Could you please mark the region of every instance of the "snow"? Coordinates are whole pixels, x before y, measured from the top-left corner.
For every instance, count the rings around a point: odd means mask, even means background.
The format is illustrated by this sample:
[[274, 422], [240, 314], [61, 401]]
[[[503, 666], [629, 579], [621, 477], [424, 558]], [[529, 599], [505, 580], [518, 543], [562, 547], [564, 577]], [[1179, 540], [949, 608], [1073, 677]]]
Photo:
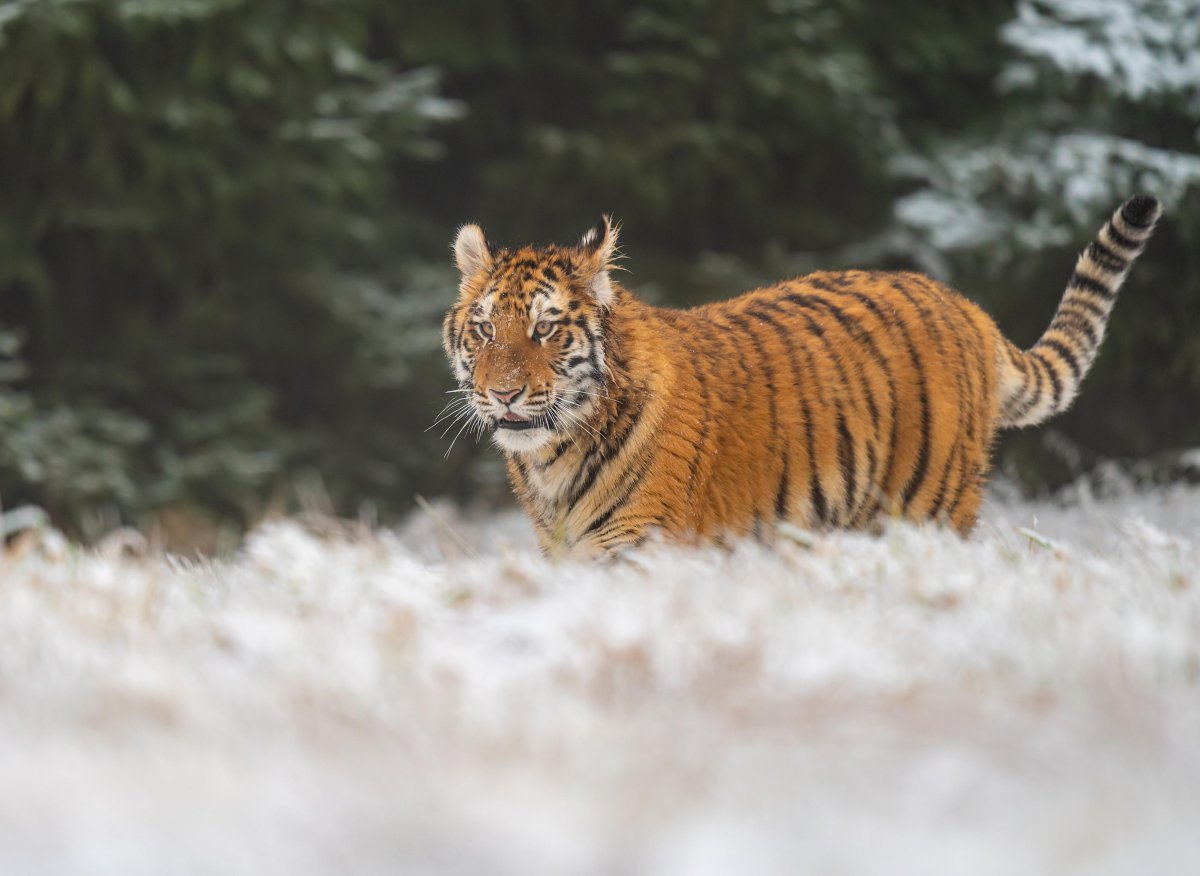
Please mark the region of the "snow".
[[18, 539], [0, 561], [0, 872], [29, 874], [604, 873], [1184, 873], [1200, 853], [1200, 488], [1177, 486], [1108, 500], [1077, 489], [1070, 504], [991, 499], [978, 532], [967, 542], [941, 529], [895, 526], [882, 536], [820, 535], [811, 546], [742, 544], [731, 552], [653, 548], [611, 565], [554, 565], [536, 555], [526, 522], [514, 514], [473, 521], [442, 506], [395, 532], [313, 519], [264, 525], [229, 562], [193, 562], [144, 552], [138, 540], [115, 538], [86, 553], [52, 537]]
[[[1006, 42], [1029, 58], [1042, 60], [1058, 71], [1074, 76], [1093, 75], [1115, 94], [1135, 101], [1154, 96], [1186, 96], [1193, 111], [1200, 108], [1200, 55], [1195, 51], [1200, 42], [1200, 7], [1195, 0], [1036, 0], [1021, 0], [1016, 18], [1001, 29]], [[1019, 63], [1005, 73], [1014, 86], [1029, 78], [1030, 72]]]
[[[900, 227], [912, 231], [932, 255], [956, 251], [977, 251], [990, 244], [989, 258], [997, 264], [1011, 263], [1018, 253], [1081, 244], [1077, 228], [1097, 228], [1131, 193], [1152, 192], [1163, 202], [1167, 213], [1184, 208], [1191, 193], [1200, 187], [1200, 156], [1160, 149], [1121, 137], [1088, 133], [1051, 136], [1032, 131], [1015, 142], [951, 144], [943, 148], [934, 159], [899, 158], [895, 163], [897, 173], [926, 179], [931, 185], [898, 199], [893, 212]], [[1039, 205], [1030, 216], [994, 199], [997, 192], [1005, 192], [1005, 197]], [[928, 269], [945, 276], [946, 266], [926, 260]]]

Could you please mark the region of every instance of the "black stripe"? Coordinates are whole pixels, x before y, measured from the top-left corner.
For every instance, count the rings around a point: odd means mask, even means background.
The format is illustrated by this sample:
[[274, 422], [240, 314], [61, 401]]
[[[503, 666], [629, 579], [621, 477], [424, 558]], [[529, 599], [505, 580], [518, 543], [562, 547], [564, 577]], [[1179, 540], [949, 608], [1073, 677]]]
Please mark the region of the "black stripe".
[[1057, 410], [1061, 401], [1062, 389], [1060, 378], [1052, 365], [1038, 350], [1034, 349], [1028, 355], [1036, 360], [1045, 370], [1052, 386], [1053, 408]]
[[[907, 507], [922, 486], [927, 475], [930, 461], [930, 445], [932, 438], [932, 414], [928, 392], [926, 371], [902, 319], [897, 319], [897, 325], [902, 326], [914, 367], [918, 373], [919, 395], [921, 406], [921, 443], [918, 455], [917, 466], [913, 476], [902, 492], [901, 500], [902, 506]], [[915, 304], [911, 297], [898, 281], [893, 280], [890, 285], [913, 305], [921, 317], [927, 318], [922, 308]], [[936, 339], [936, 329], [930, 323], [927, 327]]]
[[[827, 501], [820, 483], [818, 471], [819, 467], [815, 454], [814, 423], [811, 409], [808, 403], [804, 382], [801, 378], [800, 368], [793, 339], [787, 330], [773, 319], [764, 316], [765, 321], [773, 326], [788, 350], [796, 386], [796, 394], [800, 403], [805, 432], [805, 442], [810, 469], [809, 486], [816, 523], [826, 523], [827, 509]], [[811, 351], [804, 348], [810, 372], [815, 373]]]
[[947, 517], [952, 521], [962, 503], [973, 487], [975, 482], [974, 471], [971, 461], [964, 457], [962, 473], [958, 490], [947, 511]]
[[600, 347], [600, 343], [597, 339], [596, 334], [584, 321], [580, 320], [578, 326], [580, 333], [587, 342], [587, 359], [595, 365], [597, 361], [597, 351]]
[[858, 506], [856, 499], [857, 488], [856, 484], [857, 476], [857, 470], [854, 458], [854, 447], [840, 405], [837, 414], [838, 446], [838, 460], [844, 486], [844, 502], [847, 522], [853, 519], [855, 510]]
[[1100, 342], [1100, 332], [1108, 322], [1108, 318], [1096, 316], [1096, 310], [1092, 307], [1081, 307], [1082, 298], [1069, 298], [1058, 306], [1058, 311], [1050, 321], [1051, 329], [1057, 323], [1070, 326], [1083, 332], [1091, 343], [1093, 347]]
[[972, 367], [968, 360], [965, 332], [954, 327], [947, 314], [947, 324], [958, 352], [958, 359], [955, 369], [955, 378], [958, 391], [958, 416], [950, 456], [954, 454], [955, 448], [964, 447], [962, 435], [965, 431], [966, 441], [974, 441], [976, 437], [976, 422], [973, 415], [979, 406], [977, 380], [982, 368], [979, 363], [977, 350], [976, 367]]
[[[975, 366], [978, 384], [975, 411], [978, 416], [978, 425], [983, 425], [986, 417], [987, 403], [991, 396], [991, 370], [984, 355], [987, 348], [986, 339], [973, 318], [966, 299], [959, 295], [953, 295], [952, 299], [962, 318], [976, 341], [975, 348]], [[969, 434], [975, 437], [979, 437], [979, 430], [973, 426]]]
[[1015, 351], [1020, 360], [1028, 369], [1025, 379], [1024, 390], [1029, 390], [1029, 373], [1033, 374], [1034, 382], [1031, 395], [1020, 404], [1013, 415], [1013, 419], [1019, 419], [1039, 403], [1044, 392], [1044, 381], [1041, 368], [1038, 367], [1038, 363], [1027, 354], [1020, 351]]
[[[594, 483], [599, 473], [611, 459], [618, 455], [639, 422], [643, 407], [639, 404], [633, 411], [621, 432], [610, 440], [597, 445], [590, 451], [582, 462], [580, 470], [575, 477], [568, 495], [568, 506], [573, 507], [588, 491]], [[614, 425], [620, 421], [627, 405], [627, 396], [622, 395], [618, 402], [618, 409], [612, 421]], [[579, 483], [582, 475], [583, 481]]]
[[1111, 219], [1107, 222], [1105, 227], [1112, 241], [1122, 248], [1132, 251], [1135, 255], [1139, 253], [1142, 246], [1140, 242], [1125, 235], [1117, 229]]
[[878, 461], [874, 442], [867, 442], [868, 470], [868, 480], [864, 487], [863, 501], [860, 506], [858, 512], [851, 521], [851, 526], [862, 526], [865, 520], [869, 520], [877, 509], [876, 498], [875, 494], [879, 491], [877, 474], [878, 470]]
[[[851, 296], [860, 302], [876, 316], [885, 327], [894, 328], [899, 332], [918, 372], [919, 399], [921, 403], [923, 427], [927, 435], [929, 430], [928, 396], [926, 388], [923, 369], [919, 367], [915, 345], [907, 326], [897, 311], [889, 318], [871, 297], [855, 289], [843, 288], [834, 293]], [[889, 389], [893, 398], [893, 426], [889, 440], [887, 469], [890, 468], [896, 454], [898, 438], [898, 412], [897, 395], [894, 377], [889, 369]], [[838, 278], [841, 282], [850, 283], [848, 274]], [[923, 444], [921, 453], [927, 454], [927, 449]], [[857, 275], [863, 272], [848, 272]]]
[[807, 437], [807, 446], [810, 462], [810, 488], [815, 519], [818, 524], [827, 522], [828, 516], [827, 500], [819, 480], [818, 467], [813, 439], [811, 417], [805, 421], [808, 423]]
[[[955, 370], [956, 385], [959, 393], [959, 413], [952, 444], [948, 452], [940, 480], [928, 513], [930, 518], [936, 519], [943, 511], [952, 476], [957, 467], [956, 462], [961, 461], [964, 466], [969, 449], [969, 443], [979, 439], [977, 426], [984, 428], [984, 400], [987, 396], [986, 382], [989, 374], [983, 356], [985, 345], [984, 338], [968, 312], [966, 302], [960, 295], [952, 291], [947, 294], [938, 290], [945, 306], [946, 324], [958, 354], [958, 366]], [[968, 331], [977, 338], [974, 368], [970, 365], [968, 350], [969, 342]], [[956, 328], [949, 318], [951, 314], [956, 314], [966, 324]], [[966, 442], [962, 437], [965, 429]]]
[[1087, 253], [1091, 260], [1104, 270], [1118, 274], [1128, 269], [1130, 262], [1113, 251], [1097, 239], [1088, 246]]
[[950, 497], [948, 493], [952, 473], [956, 470], [961, 471], [957, 489], [954, 495], [954, 500], [946, 511], [946, 516], [950, 517], [953, 509], [957, 507], [963, 491], [967, 469], [967, 445], [960, 444], [948, 460], [941, 485], [930, 511], [930, 516], [935, 518], [944, 510], [946, 501]]
[[1034, 378], [1034, 393], [1030, 400], [1030, 408], [1034, 407], [1041, 402], [1042, 397], [1045, 393], [1045, 384], [1046, 380], [1042, 369], [1037, 360], [1024, 353], [1022, 355], [1030, 370]]
[[[804, 319], [811, 332], [819, 338], [825, 347], [839, 376], [847, 402], [852, 401], [852, 387], [839, 349], [828, 339], [826, 330], [812, 319], [804, 310], [815, 304], [825, 305], [826, 310], [837, 312], [844, 319], [849, 319], [834, 305], [817, 298], [792, 294], [783, 296], [783, 300], [796, 304], [802, 309], [797, 315]], [[855, 366], [856, 374], [862, 387], [868, 410], [877, 434], [878, 430], [879, 411], [872, 392], [857, 362], [851, 359], [851, 365]], [[767, 305], [772, 311], [787, 314], [777, 301], [772, 301]], [[853, 337], [849, 329], [842, 325], [848, 336]], [[840, 417], [842, 408], [839, 403], [838, 409]]]
[[951, 450], [944, 467], [928, 513], [929, 518], [936, 518], [945, 500], [952, 466], [955, 460], [960, 458], [965, 445], [956, 444]]
[[566, 451], [573, 443], [571, 439], [563, 439], [555, 448], [550, 458], [546, 461], [537, 463], [537, 467], [541, 470], [545, 470], [559, 460]]
[[[814, 444], [812, 437], [812, 414], [805, 397], [804, 384], [796, 357], [796, 344], [792, 340], [791, 334], [768, 313], [755, 310], [747, 311], [751, 316], [772, 327], [787, 349], [788, 362], [791, 366], [792, 376], [792, 390], [800, 402], [800, 412], [804, 417], [804, 425], [809, 451], [809, 462], [812, 469], [812, 480], [816, 485], [816, 492], [821, 494], [821, 505], [824, 509], [824, 495], [821, 491], [821, 485], [816, 479], [817, 464], [812, 455]], [[791, 453], [791, 446], [784, 437], [784, 465], [779, 486], [780, 490], [775, 499], [776, 516], [781, 518], [786, 510], [787, 476], [787, 458]], [[781, 511], [780, 502], [784, 504]]]
[[1116, 293], [1114, 289], [1102, 282], [1092, 278], [1077, 271], [1075, 271], [1068, 282], [1068, 288], [1072, 287], [1086, 290], [1094, 293], [1105, 299], [1110, 299], [1114, 297]]
[[[938, 317], [938, 312], [927, 310], [906, 284], [900, 280], [891, 280], [890, 285], [906, 299], [917, 311], [921, 318], [923, 326], [928, 330], [939, 353], [943, 356], [947, 356], [943, 341], [942, 330], [945, 326], [940, 323]], [[923, 289], [938, 292], [932, 285], [932, 281], [922, 275], [908, 275], [919, 283]]]
[[[779, 428], [776, 404], [775, 373], [770, 363], [770, 358], [762, 344], [761, 340], [754, 331], [749, 321], [739, 314], [723, 314], [728, 321], [742, 328], [761, 359], [763, 371], [767, 378], [770, 444], [767, 456], [772, 457], [778, 453], [778, 437]], [[755, 310], [747, 310], [746, 314], [766, 322], [771, 322], [767, 316]]]
[[1068, 307], [1069, 302], [1061, 305], [1051, 324], [1051, 329], [1057, 329], [1070, 334], [1074, 333], [1083, 334], [1090, 348], [1095, 349], [1099, 344], [1100, 339], [1091, 318]]
[[1074, 351], [1055, 338], [1042, 338], [1037, 346], [1055, 351], [1072, 372], [1072, 377], [1077, 388], [1082, 381], [1082, 373]]
[[929, 463], [929, 445], [931, 438], [931, 414], [925, 388], [924, 378], [922, 376], [920, 386], [922, 443], [919, 451], [917, 465], [914, 474], [901, 493], [901, 507], [906, 507], [915, 495], [925, 478]]
[[786, 519], [788, 504], [789, 476], [788, 463], [788, 456], [785, 454], [783, 458], [783, 464], [776, 494], [775, 509], [777, 521]]
[[658, 448], [658, 452], [665, 454], [672, 457], [682, 463], [689, 463], [689, 457], [685, 456], [672, 448], [664, 445]]
[[[835, 304], [819, 297], [788, 294], [782, 299], [803, 307], [819, 306], [836, 319], [848, 336], [864, 346], [879, 366], [890, 376], [890, 371], [884, 358], [871, 336], [854, 320]], [[856, 368], [863, 387], [865, 400], [877, 432], [879, 416], [878, 406], [865, 375], [860, 368]], [[852, 364], [857, 365], [857, 362], [852, 360]]]
[[731, 347], [737, 357], [739, 373], [746, 376], [747, 380], [733, 383], [738, 393], [732, 404], [735, 409], [743, 409], [749, 397], [749, 387], [752, 371], [745, 353], [745, 346], [741, 342], [740, 332], [730, 326], [716, 323], [709, 319], [701, 324], [710, 355], [707, 357], [708, 363], [718, 371], [729, 364], [727, 347]]
[[1067, 305], [1083, 309], [1089, 312], [1089, 315], [1102, 322], [1106, 322], [1109, 316], [1109, 311], [1100, 305], [1089, 299], [1076, 296], [1076, 297], [1067, 296], [1060, 306], [1060, 310]]
[[[754, 374], [750, 367], [750, 362], [746, 357], [745, 347], [743, 335], [751, 335], [750, 330], [744, 319], [737, 317], [737, 325], [729, 325], [725, 323], [709, 322], [713, 329], [717, 330], [723, 342], [731, 343], [738, 357], [738, 366], [746, 378], [737, 384], [738, 394], [738, 406], [744, 410], [750, 399], [750, 388]], [[762, 349], [762, 344], [754, 337], [750, 337], [761, 359], [767, 358]], [[770, 402], [770, 412], [774, 413], [775, 408], [774, 397]], [[772, 424], [772, 438], [774, 438], [774, 424]], [[719, 314], [727, 318], [731, 314]], [[727, 369], [728, 361], [723, 364]], [[769, 381], [774, 385], [774, 379]]]
[[[1018, 421], [1035, 406], [1042, 395], [1042, 374], [1025, 353], [1018, 349], [1013, 348], [1013, 362], [1020, 362], [1022, 376], [1025, 380], [1021, 384], [1021, 401], [1015, 404], [1009, 409], [1008, 418], [1014, 422]], [[1033, 385], [1030, 385], [1030, 372], [1033, 372]]]
[[594, 539], [595, 543], [603, 549], [608, 549], [612, 540], [625, 536], [639, 528], [643, 531], [638, 534], [630, 544], [631, 547], [637, 547], [644, 543], [649, 536], [648, 530], [652, 527], [661, 526], [664, 519], [661, 514], [645, 519], [618, 521], [595, 534]]
[[[881, 367], [886, 379], [890, 401], [891, 425], [887, 443], [888, 457], [881, 467], [884, 471], [890, 467], [894, 459], [898, 435], [898, 402], [894, 374], [886, 357], [876, 348], [869, 332], [864, 329], [865, 337], [870, 341], [870, 345], [879, 355], [878, 363]], [[807, 281], [816, 288], [834, 295], [841, 295], [854, 298], [876, 317], [886, 332], [890, 326], [898, 324], [898, 320], [889, 320], [873, 299], [857, 290], [846, 288], [836, 288], [822, 280], [810, 277]], [[816, 297], [814, 300], [824, 301]]]
[[523, 485], [528, 486], [528, 473], [524, 463], [520, 457], [514, 455], [512, 458]]
[[[847, 376], [835, 349], [826, 337], [824, 329], [806, 313], [802, 312], [798, 314], [804, 320], [811, 333], [822, 342], [840, 378], [842, 387], [848, 396], [849, 390]], [[756, 310], [748, 312], [760, 319], [774, 325], [791, 352], [794, 361], [794, 348], [789, 334], [774, 320], [765, 313]], [[822, 490], [821, 496], [822, 520], [826, 513], [830, 514], [830, 523], [837, 525], [836, 517], [832, 513], [835, 509], [830, 508]], [[785, 315], [790, 315], [779, 306], [777, 302], [770, 301], [762, 303], [770, 310]], [[841, 404], [836, 392], [833, 397], [836, 414], [839, 419], [843, 416]], [[810, 364], [813, 365], [813, 352], [806, 349]], [[816, 470], [816, 463], [813, 459], [814, 473]], [[816, 370], [814, 365], [813, 370], [815, 376]]]
[[[701, 427], [699, 436], [694, 446], [694, 451], [689, 464], [687, 486], [689, 499], [698, 488], [696, 481], [705, 444], [708, 438], [710, 429], [710, 418], [707, 407], [702, 403], [709, 395], [707, 381], [702, 368], [696, 360], [696, 354], [694, 349], [691, 356], [691, 362], [694, 373], [700, 386], [700, 392], [702, 400], [701, 409], [699, 414]], [[711, 328], [711, 324], [704, 322], [705, 328]], [[711, 342], [711, 334], [707, 339]]]
[[962, 458], [968, 445], [962, 440], [965, 429], [967, 442], [975, 440], [975, 420], [971, 415], [977, 407], [975, 400], [976, 387], [973, 377], [981, 368], [972, 369], [969, 365], [964, 332], [957, 329], [948, 317], [954, 312], [963, 317], [961, 309], [950, 310], [950, 299], [959, 299], [957, 294], [947, 295], [938, 291], [945, 314], [945, 323], [958, 354], [958, 361], [955, 369], [955, 381], [958, 394], [958, 415], [955, 426], [955, 430], [939, 482], [928, 512], [929, 518], [936, 519], [942, 510], [955, 461]]
[[[606, 511], [593, 520], [586, 530], [583, 537], [592, 534], [606, 523], [613, 515], [617, 511], [626, 505], [633, 493], [641, 484], [650, 468], [648, 461], [642, 466], [631, 466], [630, 471], [635, 473], [631, 483], [625, 487], [616, 501], [612, 503]], [[628, 478], [629, 472], [623, 475], [622, 481]], [[623, 489], [619, 484], [618, 489]]]
[[1023, 407], [1024, 401], [1031, 390], [1028, 368], [1024, 353], [1016, 348], [1013, 344], [1005, 339], [1002, 342], [1005, 348], [1005, 354], [1011, 365], [1019, 371], [1021, 383], [1018, 394], [1010, 396], [1004, 400], [1003, 416], [1010, 419], [1015, 416], [1017, 411]]

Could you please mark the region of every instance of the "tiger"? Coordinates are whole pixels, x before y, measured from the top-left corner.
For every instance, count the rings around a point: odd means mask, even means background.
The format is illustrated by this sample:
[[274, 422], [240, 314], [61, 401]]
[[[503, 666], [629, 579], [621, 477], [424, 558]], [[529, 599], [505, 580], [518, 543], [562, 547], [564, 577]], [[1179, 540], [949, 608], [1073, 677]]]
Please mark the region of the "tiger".
[[934, 521], [968, 535], [975, 526], [998, 430], [1037, 425], [1069, 408], [1097, 354], [1119, 289], [1162, 213], [1157, 198], [1136, 194], [1116, 210], [1078, 258], [1050, 326], [1029, 350], [1018, 349], [979, 306], [943, 283], [916, 272], [819, 271], [685, 310], [649, 305], [616, 280], [619, 229], [606, 214], [574, 244], [497, 248], [476, 223], [459, 228], [452, 247], [460, 279], [458, 296], [443, 321], [443, 341], [468, 422], [491, 435], [504, 456], [512, 489], [531, 520], [543, 552], [554, 557], [615, 557], [653, 537], [672, 543], [728, 545], [741, 536], [773, 541], [780, 531], [880, 530], [888, 519]]

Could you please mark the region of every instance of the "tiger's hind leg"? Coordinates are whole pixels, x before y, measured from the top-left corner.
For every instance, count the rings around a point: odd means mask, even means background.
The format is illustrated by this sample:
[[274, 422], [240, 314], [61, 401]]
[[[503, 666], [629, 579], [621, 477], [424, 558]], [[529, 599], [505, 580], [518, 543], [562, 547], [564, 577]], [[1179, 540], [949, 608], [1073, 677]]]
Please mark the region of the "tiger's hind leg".
[[969, 535], [977, 522], [979, 509], [981, 505], [987, 467], [985, 459], [982, 463], [978, 462], [971, 465], [965, 474], [958, 494], [949, 508], [948, 515], [950, 524], [964, 537]]

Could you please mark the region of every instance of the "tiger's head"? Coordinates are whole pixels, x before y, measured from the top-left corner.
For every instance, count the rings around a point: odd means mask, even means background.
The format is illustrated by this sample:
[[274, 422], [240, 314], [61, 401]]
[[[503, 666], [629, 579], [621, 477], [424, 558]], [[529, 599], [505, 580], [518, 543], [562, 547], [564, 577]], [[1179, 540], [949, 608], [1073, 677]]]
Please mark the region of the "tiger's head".
[[454, 242], [455, 261], [461, 274], [458, 300], [443, 319], [443, 343], [461, 392], [468, 400], [478, 424], [492, 431], [494, 442], [508, 452], [531, 452], [585, 427], [606, 387], [604, 316], [617, 297], [609, 278], [616, 252], [617, 231], [605, 216], [575, 245], [497, 249], [488, 243], [479, 225], [463, 225]]

